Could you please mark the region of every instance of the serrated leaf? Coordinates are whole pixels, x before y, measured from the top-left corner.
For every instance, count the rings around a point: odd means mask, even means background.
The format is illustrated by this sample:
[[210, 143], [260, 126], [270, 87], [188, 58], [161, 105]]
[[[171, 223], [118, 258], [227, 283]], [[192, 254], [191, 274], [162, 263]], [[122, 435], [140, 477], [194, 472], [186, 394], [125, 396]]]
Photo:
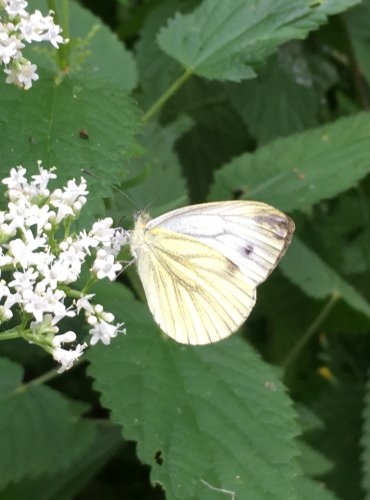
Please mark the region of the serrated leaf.
[[313, 480], [308, 477], [302, 476], [297, 478], [296, 485], [297, 490], [300, 500], [313, 500], [311, 499], [320, 500], [341, 500], [334, 493], [327, 489], [324, 484]]
[[370, 382], [368, 381], [366, 388], [366, 392], [364, 400], [363, 419], [363, 426], [361, 440], [362, 452], [361, 456], [362, 468], [362, 485], [366, 493], [366, 500], [370, 500]]
[[303, 441], [299, 441], [300, 454], [299, 461], [305, 474], [309, 476], [318, 476], [322, 475], [326, 473], [333, 468], [334, 465], [332, 461], [327, 458], [321, 453], [310, 445]]
[[96, 437], [85, 454], [60, 473], [53, 475], [46, 475], [41, 477], [30, 479], [24, 479], [20, 482], [10, 485], [0, 492], [0, 500], [23, 500], [27, 498], [34, 498], [38, 500], [69, 500], [76, 497], [76, 495], [88, 482], [112, 457], [117, 451], [122, 444], [122, 439], [120, 430], [115, 427], [107, 427], [99, 429]]
[[192, 73], [212, 79], [238, 81], [256, 76], [255, 68], [275, 51], [277, 47], [288, 40], [305, 38], [309, 32], [315, 29], [326, 20], [328, 15], [340, 12], [353, 5], [357, 4], [359, 0], [343, 0], [339, 2], [331, 0], [316, 2], [309, 0], [297, 0], [293, 3], [289, 0], [265, 0], [257, 2], [253, 0], [206, 0], [191, 14], [185, 15], [177, 14], [159, 34], [158, 41], [163, 50], [179, 62]]
[[144, 306], [130, 299], [122, 287], [112, 283], [100, 299], [108, 302], [110, 310], [126, 321], [127, 335], [116, 339], [109, 348], [95, 349], [88, 354], [91, 361], [90, 374], [96, 379], [95, 386], [102, 394], [102, 403], [112, 411], [113, 421], [123, 425], [126, 438], [137, 441], [138, 456], [143, 462], [151, 465], [151, 480], [163, 485], [168, 499], [213, 499], [215, 494], [203, 481], [214, 487], [235, 491], [236, 498], [271, 499], [296, 499], [292, 484], [298, 471], [295, 461], [296, 447], [293, 439], [297, 431], [291, 406], [274, 371], [259, 359], [248, 345], [236, 336], [227, 341], [203, 348], [183, 346], [161, 336], [159, 331], [147, 314]]
[[265, 201], [283, 210], [305, 209], [321, 200], [330, 198], [353, 186], [370, 171], [370, 116], [366, 113], [361, 113], [355, 116], [341, 119], [332, 124], [324, 126], [285, 138], [276, 140], [259, 149], [254, 154], [246, 153], [236, 158], [215, 173], [215, 181], [211, 189], [210, 200], [233, 198], [237, 194], [242, 198]]
[[[230, 88], [230, 96], [232, 104], [247, 125], [251, 133], [261, 144], [278, 137], [285, 136], [318, 125], [317, 115], [319, 106], [318, 97], [313, 86], [313, 81], [303, 54], [296, 45], [296, 51], [293, 55], [294, 48], [290, 46], [290, 67], [295, 69], [288, 72], [280, 61], [280, 57], [288, 57], [286, 47], [284, 53], [281, 49], [279, 56], [271, 58], [264, 68], [262, 68], [258, 78], [238, 84], [233, 84]], [[299, 72], [297, 75], [297, 67], [299, 63]]]
[[29, 384], [22, 387], [22, 367], [4, 358], [0, 358], [0, 400], [1, 404], [0, 421], [0, 439], [1, 443], [0, 452], [0, 487], [19, 480], [25, 477], [35, 477], [44, 474], [51, 474], [67, 467], [74, 461], [78, 460], [87, 450], [95, 437], [95, 430], [92, 424], [78, 420], [71, 408], [68, 401], [57, 392], [46, 386]]
[[[29, 92], [24, 92], [13, 86], [8, 85], [2, 89], [0, 97], [1, 113], [0, 122], [3, 132], [0, 139], [1, 150], [0, 169], [1, 173], [7, 172], [10, 166], [21, 165], [35, 171], [37, 160], [43, 160], [45, 168], [57, 165], [59, 182], [63, 182], [71, 177], [80, 176], [80, 168], [90, 168], [106, 179], [115, 179], [124, 172], [124, 164], [132, 150], [139, 127], [139, 115], [136, 106], [124, 91], [106, 81], [87, 79], [83, 82], [77, 79], [65, 78], [59, 86], [55, 85], [50, 74], [41, 74], [39, 83]], [[105, 187], [100, 183], [95, 183], [99, 195], [105, 192]], [[88, 137], [81, 136], [81, 131], [86, 131]], [[23, 119], [13, 119], [17, 116]]]
[[281, 262], [279, 267], [283, 273], [288, 278], [308, 295], [316, 299], [323, 299], [331, 295], [336, 294], [352, 307], [357, 310], [370, 317], [370, 303], [350, 284], [342, 278], [320, 258], [320, 256], [308, 248], [305, 244], [295, 237], [285, 257]]

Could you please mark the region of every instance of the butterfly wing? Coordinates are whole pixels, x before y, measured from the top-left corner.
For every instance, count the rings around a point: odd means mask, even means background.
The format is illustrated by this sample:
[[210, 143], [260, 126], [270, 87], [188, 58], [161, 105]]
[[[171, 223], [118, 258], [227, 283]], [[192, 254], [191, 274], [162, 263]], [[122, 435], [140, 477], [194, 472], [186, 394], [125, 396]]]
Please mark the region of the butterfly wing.
[[245, 276], [249, 285], [254, 288], [265, 280], [278, 263], [289, 245], [294, 228], [294, 223], [287, 215], [268, 205], [260, 202], [238, 200], [233, 201], [208, 203], [181, 208], [170, 212], [150, 221], [147, 225], [148, 229], [161, 228], [188, 236], [207, 245], [221, 254], [236, 265]]
[[165, 333], [180, 343], [193, 344], [208, 344], [226, 337], [239, 328], [251, 311], [255, 303], [255, 289], [250, 286], [246, 278], [237, 265], [221, 253], [195, 238], [158, 227], [145, 231], [145, 242], [140, 249], [137, 262], [139, 274], [145, 291], [149, 307], [156, 321]]

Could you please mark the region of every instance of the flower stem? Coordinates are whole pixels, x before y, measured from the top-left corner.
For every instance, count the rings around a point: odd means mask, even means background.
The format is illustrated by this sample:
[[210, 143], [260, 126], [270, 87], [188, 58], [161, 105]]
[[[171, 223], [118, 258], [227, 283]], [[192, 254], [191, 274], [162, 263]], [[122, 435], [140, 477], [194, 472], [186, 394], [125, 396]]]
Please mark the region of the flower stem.
[[[58, 372], [58, 368], [54, 368], [41, 375], [40, 376], [33, 379], [26, 383], [22, 384], [17, 388], [17, 392], [22, 392], [26, 390], [28, 385], [40, 385], [45, 383], [48, 382], [56, 377], [57, 377], [62, 374]], [[84, 362], [86, 361], [82, 359], [77, 361], [76, 361], [71, 369], [74, 368]]]
[[334, 306], [341, 296], [338, 292], [334, 291], [331, 295], [329, 299], [320, 312], [314, 320], [307, 329], [306, 331], [288, 354], [284, 361], [283, 360], [282, 366], [285, 370], [300, 353], [304, 347], [310, 339], [317, 331], [323, 322], [329, 314]]
[[[61, 15], [60, 17], [57, 8], [56, 0], [47, 0], [48, 8], [54, 12], [53, 16], [55, 24], [58, 24], [63, 30], [62, 35], [65, 39], [69, 38], [69, 0], [62, 0]], [[64, 71], [68, 68], [69, 64], [69, 48], [68, 44], [60, 44], [58, 51], [59, 67]]]
[[18, 326], [1, 333], [0, 334], [0, 341], [3, 340], [8, 340], [22, 337], [21, 328], [19, 324]]
[[192, 76], [193, 72], [192, 68], [187, 68], [184, 72], [165, 92], [149, 109], [142, 118], [143, 123], [147, 123], [152, 116], [159, 111], [159, 110], [186, 81]]

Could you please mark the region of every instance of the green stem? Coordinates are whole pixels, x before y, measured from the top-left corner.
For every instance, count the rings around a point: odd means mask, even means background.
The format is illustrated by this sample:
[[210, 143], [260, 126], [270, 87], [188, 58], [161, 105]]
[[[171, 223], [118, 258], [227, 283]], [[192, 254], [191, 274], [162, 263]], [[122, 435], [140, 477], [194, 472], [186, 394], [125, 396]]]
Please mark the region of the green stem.
[[[58, 372], [58, 368], [53, 368], [55, 369], [50, 370], [42, 375], [33, 379], [28, 382], [17, 387], [17, 392], [24, 392], [30, 384], [31, 385], [39, 385], [44, 384], [48, 382], [56, 377], [57, 377], [62, 374]], [[86, 361], [87, 360], [81, 359], [76, 362], [73, 365], [71, 369], [74, 368], [82, 363]]]
[[0, 333], [0, 341], [3, 340], [8, 340], [22, 337], [21, 328], [19, 325], [18, 326], [8, 330], [2, 333]]
[[287, 356], [282, 364], [282, 366], [285, 370], [300, 353], [304, 347], [311, 338], [317, 331], [323, 322], [329, 314], [336, 303], [340, 299], [340, 294], [337, 292], [333, 292], [330, 298], [317, 316], [300, 339], [294, 346]]
[[142, 119], [143, 123], [147, 123], [152, 116], [159, 111], [159, 110], [186, 81], [192, 76], [193, 72], [192, 68], [187, 68], [183, 74], [174, 82], [158, 100], [154, 102], [154, 103], [144, 115]]
[[[58, 15], [56, 0], [47, 0], [48, 9], [54, 12], [53, 18], [55, 23], [59, 25], [63, 29], [62, 34], [63, 38], [69, 38], [69, 0], [62, 0], [61, 16]], [[58, 51], [59, 67], [63, 70], [68, 69], [69, 61], [69, 47], [68, 43], [66, 44], [60, 44]]]
[[65, 292], [68, 297], [73, 298], [79, 299], [83, 295], [81, 291], [70, 288], [68, 285], [65, 285], [61, 283], [58, 286], [61, 290]]

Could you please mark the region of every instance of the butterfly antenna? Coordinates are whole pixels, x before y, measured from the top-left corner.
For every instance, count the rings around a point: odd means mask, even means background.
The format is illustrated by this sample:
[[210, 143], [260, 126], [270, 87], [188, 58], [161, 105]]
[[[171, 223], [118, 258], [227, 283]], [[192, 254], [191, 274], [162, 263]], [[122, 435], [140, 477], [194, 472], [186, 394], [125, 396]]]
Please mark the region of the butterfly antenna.
[[157, 195], [155, 196], [154, 196], [152, 200], [148, 203], [142, 211], [143, 212], [147, 212], [149, 208], [155, 201], [158, 197]]
[[136, 209], [140, 212], [142, 211], [135, 201], [126, 193], [113, 184], [100, 177], [94, 173], [88, 170], [89, 169], [82, 168], [81, 171], [82, 172], [95, 178], [101, 182], [105, 185], [120, 193], [121, 194], [133, 204]]

